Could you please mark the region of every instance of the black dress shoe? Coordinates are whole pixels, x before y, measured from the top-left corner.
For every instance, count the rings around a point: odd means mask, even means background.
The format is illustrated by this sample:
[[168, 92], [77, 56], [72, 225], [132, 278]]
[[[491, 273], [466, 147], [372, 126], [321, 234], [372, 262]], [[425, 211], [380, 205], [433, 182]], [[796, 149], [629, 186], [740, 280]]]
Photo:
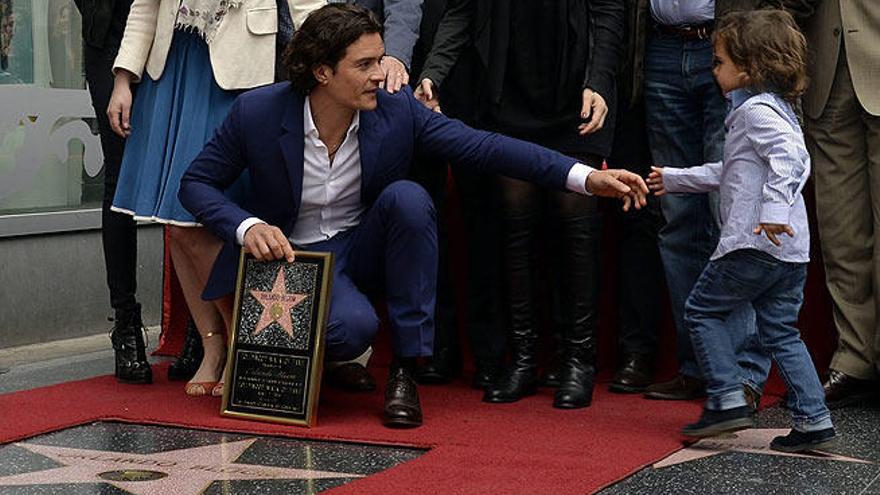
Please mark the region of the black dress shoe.
[[649, 399], [668, 400], [690, 400], [705, 397], [705, 383], [700, 379], [680, 374], [671, 380], [664, 382], [650, 385], [645, 390], [644, 396]]
[[755, 423], [751, 409], [747, 406], [742, 406], [732, 409], [719, 411], [704, 409], [700, 418], [697, 422], [688, 425], [683, 428], [682, 433], [687, 436], [698, 437], [714, 436], [719, 434], [732, 432], [754, 427]]
[[388, 427], [397, 428], [411, 428], [421, 426], [423, 419], [417, 388], [417, 384], [412, 372], [405, 367], [392, 365], [385, 394], [385, 399], [383, 417], [383, 424]]
[[870, 380], [858, 379], [836, 370], [829, 370], [829, 378], [823, 385], [825, 396], [826, 404], [829, 409], [834, 409], [844, 407], [858, 403], [869, 398], [877, 393], [878, 382]]
[[560, 385], [554, 396], [553, 407], [564, 409], [584, 408], [590, 405], [594, 386], [594, 368], [583, 359], [576, 356], [567, 359], [562, 368], [560, 378]]
[[436, 350], [433, 356], [424, 358], [423, 361], [416, 371], [416, 378], [419, 383], [424, 384], [446, 384], [461, 373], [461, 360], [452, 349], [446, 348], [442, 348]]
[[653, 356], [648, 354], [632, 353], [624, 356], [612, 380], [609, 390], [618, 393], [639, 393], [644, 391], [651, 383], [653, 376]]
[[330, 386], [351, 392], [365, 392], [374, 391], [376, 388], [375, 380], [365, 367], [357, 363], [350, 362], [332, 368], [325, 371], [325, 381]]
[[787, 436], [778, 436], [771, 441], [770, 448], [773, 450], [790, 453], [823, 449], [830, 447], [834, 442], [836, 438], [836, 433], [834, 427], [808, 432], [801, 432], [793, 429]]
[[200, 365], [203, 358], [204, 351], [201, 337], [192, 318], [190, 318], [187, 325], [185, 338], [183, 347], [179, 356], [168, 368], [167, 374], [169, 381], [189, 381], [194, 376]]

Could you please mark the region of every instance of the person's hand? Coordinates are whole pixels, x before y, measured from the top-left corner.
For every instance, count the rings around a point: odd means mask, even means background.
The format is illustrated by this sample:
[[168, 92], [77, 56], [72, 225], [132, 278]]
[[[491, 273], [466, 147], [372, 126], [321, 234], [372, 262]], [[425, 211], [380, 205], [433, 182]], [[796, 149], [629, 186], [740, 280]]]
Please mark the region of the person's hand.
[[607, 170], [596, 170], [590, 173], [586, 182], [586, 189], [593, 194], [600, 196], [617, 198], [623, 200], [623, 210], [628, 211], [634, 205], [636, 209], [640, 209], [647, 204], [648, 187], [639, 175], [625, 170], [617, 169], [609, 169]]
[[433, 81], [427, 78], [426, 78], [421, 81], [419, 85], [414, 91], [414, 95], [418, 101], [419, 101], [429, 109], [436, 112], [441, 113], [438, 94], [435, 90]]
[[585, 135], [593, 133], [599, 130], [603, 127], [608, 111], [607, 105], [603, 97], [589, 88], [584, 88], [582, 95], [582, 103], [581, 118], [586, 121], [578, 126], [579, 135]]
[[380, 85], [380, 87], [385, 87], [389, 93], [394, 93], [400, 90], [401, 87], [409, 83], [409, 75], [405, 66], [401, 61], [394, 57], [386, 55], [381, 59], [380, 65], [385, 74], [385, 80]]
[[648, 176], [646, 181], [649, 188], [653, 192], [655, 196], [663, 196], [666, 192], [663, 180], [663, 175], [664, 167], [651, 166], [652, 170]]
[[790, 237], [794, 237], [794, 231], [789, 225], [781, 224], [762, 223], [754, 229], [753, 233], [759, 236], [763, 232], [772, 243], [777, 246], [781, 246], [782, 244], [777, 235], [784, 233]]
[[130, 87], [132, 74], [125, 70], [119, 70], [114, 79], [114, 86], [108, 106], [107, 110], [107, 114], [111, 128], [115, 133], [126, 139], [131, 133], [130, 118], [130, 114], [132, 103], [132, 96]]
[[246, 232], [244, 236], [244, 248], [258, 260], [263, 261], [268, 261], [283, 258], [290, 262], [294, 261], [294, 252], [289, 241], [279, 228], [263, 223], [257, 223], [250, 227]]

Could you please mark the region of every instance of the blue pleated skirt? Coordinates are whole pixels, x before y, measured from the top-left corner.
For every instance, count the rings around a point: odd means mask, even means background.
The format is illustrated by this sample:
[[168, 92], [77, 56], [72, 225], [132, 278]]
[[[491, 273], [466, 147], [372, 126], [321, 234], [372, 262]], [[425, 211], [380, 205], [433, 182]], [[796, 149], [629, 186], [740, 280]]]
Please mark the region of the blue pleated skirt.
[[[126, 142], [117, 188], [113, 203], [113, 210], [133, 215], [135, 219], [187, 226], [196, 226], [195, 218], [178, 202], [180, 178], [222, 122], [240, 91], [229, 91], [221, 89], [214, 80], [207, 44], [198, 34], [182, 31], [175, 31], [162, 76], [155, 82], [145, 73], [136, 91], [130, 118], [132, 130]], [[237, 196], [231, 189], [227, 194]], [[230, 188], [239, 191], [240, 185]]]

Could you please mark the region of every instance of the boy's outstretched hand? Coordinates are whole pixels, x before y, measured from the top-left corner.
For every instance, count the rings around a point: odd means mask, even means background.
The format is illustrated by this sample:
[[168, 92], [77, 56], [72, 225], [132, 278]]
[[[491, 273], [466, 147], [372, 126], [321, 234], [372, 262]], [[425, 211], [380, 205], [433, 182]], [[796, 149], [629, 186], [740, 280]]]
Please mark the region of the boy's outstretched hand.
[[586, 190], [598, 196], [619, 198], [623, 201], [623, 210], [627, 211], [634, 205], [636, 209], [640, 209], [647, 204], [646, 196], [649, 192], [644, 180], [637, 174], [622, 169], [610, 169], [606, 170], [596, 170], [589, 174], [586, 183]]
[[655, 196], [660, 196], [666, 193], [663, 181], [663, 167], [652, 166], [652, 172], [649, 174], [646, 182], [650, 190], [653, 191]]
[[776, 224], [762, 223], [753, 230], [754, 234], [759, 235], [763, 232], [772, 243], [777, 246], [782, 246], [781, 242], [776, 235], [784, 233], [791, 237], [793, 237], [795, 233], [789, 225], [783, 224]]

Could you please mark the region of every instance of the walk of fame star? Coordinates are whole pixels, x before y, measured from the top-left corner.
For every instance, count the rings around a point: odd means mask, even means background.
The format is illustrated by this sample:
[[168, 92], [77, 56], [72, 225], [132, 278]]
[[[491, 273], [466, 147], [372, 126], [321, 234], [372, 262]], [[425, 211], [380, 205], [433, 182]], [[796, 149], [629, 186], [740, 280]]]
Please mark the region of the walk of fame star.
[[293, 324], [290, 314], [291, 309], [304, 301], [308, 296], [304, 294], [289, 294], [286, 289], [284, 266], [280, 267], [271, 291], [264, 291], [250, 290], [251, 293], [263, 307], [261, 317], [252, 334], [257, 335], [267, 328], [273, 322], [278, 323], [287, 334], [293, 337]]
[[868, 464], [872, 462], [821, 451], [813, 451], [806, 453], [787, 453], [770, 450], [770, 443], [774, 437], [788, 434], [789, 429], [749, 429], [726, 435], [702, 439], [686, 448], [674, 453], [652, 465], [656, 469], [709, 457], [726, 452], [739, 452], [815, 459], [820, 460], [850, 462]]
[[361, 478], [365, 475], [349, 473], [234, 463], [257, 439], [253, 438], [246, 440], [147, 454], [137, 454], [109, 451], [69, 448], [17, 442], [16, 446], [47, 457], [64, 466], [51, 469], [0, 477], [0, 486], [10, 486], [58, 484], [106, 483], [135, 495], [200, 495], [213, 481], [240, 480], [279, 480], [345, 478]]

